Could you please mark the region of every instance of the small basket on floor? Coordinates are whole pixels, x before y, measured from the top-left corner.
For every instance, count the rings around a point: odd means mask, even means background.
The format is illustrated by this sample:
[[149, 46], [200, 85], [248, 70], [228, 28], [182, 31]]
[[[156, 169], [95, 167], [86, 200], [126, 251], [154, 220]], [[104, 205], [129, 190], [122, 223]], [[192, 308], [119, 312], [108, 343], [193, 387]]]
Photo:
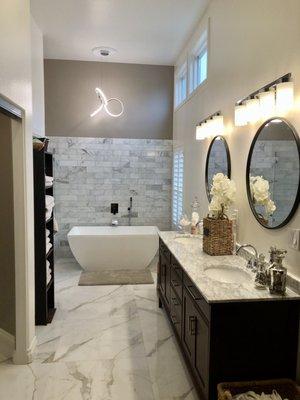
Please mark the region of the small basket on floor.
[[271, 394], [273, 390], [276, 390], [280, 396], [284, 399], [293, 400], [300, 400], [300, 390], [296, 383], [289, 379], [277, 379], [273, 380], [256, 381], [240, 382], [233, 382], [221, 383], [217, 385], [218, 396], [218, 400], [232, 400], [233, 397], [239, 394], [245, 393], [249, 391], [253, 391], [258, 394], [260, 394], [263, 392], [266, 394]]

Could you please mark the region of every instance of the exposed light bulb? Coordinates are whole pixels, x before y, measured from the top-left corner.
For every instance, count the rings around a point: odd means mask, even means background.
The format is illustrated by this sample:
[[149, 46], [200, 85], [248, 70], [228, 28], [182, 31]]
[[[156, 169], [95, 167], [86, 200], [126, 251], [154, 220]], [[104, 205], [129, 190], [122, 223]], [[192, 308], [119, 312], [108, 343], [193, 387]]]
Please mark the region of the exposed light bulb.
[[243, 105], [236, 105], [235, 108], [235, 126], [243, 126], [247, 125], [247, 121], [246, 106], [242, 104]]
[[287, 111], [293, 106], [294, 102], [294, 87], [293, 82], [283, 82], [276, 85], [276, 107], [277, 111], [281, 112], [285, 112]]
[[259, 100], [260, 114], [261, 118], [267, 118], [273, 115], [275, 110], [275, 91], [273, 90], [269, 90], [269, 91], [258, 93]]
[[245, 101], [246, 108], [246, 112], [247, 120], [249, 123], [253, 123], [257, 121], [260, 117], [260, 110], [259, 103], [259, 99], [253, 98], [255, 99], [250, 99]]

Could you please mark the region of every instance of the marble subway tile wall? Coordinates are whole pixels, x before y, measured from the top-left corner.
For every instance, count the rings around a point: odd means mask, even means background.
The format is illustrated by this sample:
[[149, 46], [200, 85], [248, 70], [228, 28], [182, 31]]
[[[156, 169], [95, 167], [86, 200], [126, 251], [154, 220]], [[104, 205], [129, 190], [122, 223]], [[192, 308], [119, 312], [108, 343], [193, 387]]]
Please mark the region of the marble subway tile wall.
[[50, 137], [49, 151], [54, 153], [54, 178], [55, 214], [59, 227], [55, 240], [56, 252], [57, 257], [70, 257], [71, 253], [67, 239], [67, 233], [74, 225], [109, 225], [111, 222], [110, 203], [119, 203], [119, 212], [117, 216], [120, 225], [128, 225], [128, 214], [129, 198], [133, 196], [133, 212], [132, 225], [155, 225], [164, 230], [170, 229], [171, 223], [172, 160], [172, 140], [123, 139]]

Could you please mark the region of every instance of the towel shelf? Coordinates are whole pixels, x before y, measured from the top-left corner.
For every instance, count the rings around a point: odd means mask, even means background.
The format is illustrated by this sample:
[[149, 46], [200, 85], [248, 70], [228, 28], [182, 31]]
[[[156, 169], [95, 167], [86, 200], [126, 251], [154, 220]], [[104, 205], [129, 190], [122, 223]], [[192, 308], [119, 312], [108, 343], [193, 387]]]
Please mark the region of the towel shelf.
[[[53, 216], [53, 212], [50, 218], [46, 220], [45, 209], [46, 211], [46, 195], [53, 195], [53, 186], [46, 188], [46, 176], [53, 176], [53, 158], [51, 153], [42, 150], [33, 152], [34, 176], [34, 191], [35, 247], [35, 317], [36, 325], [45, 325], [51, 322], [55, 312], [54, 283], [54, 249], [53, 245], [54, 241]], [[51, 280], [47, 284], [47, 261], [49, 261], [49, 267], [51, 271]], [[46, 237], [49, 236], [52, 246], [47, 253], [46, 249]], [[46, 234], [46, 229], [50, 232], [49, 235]]]

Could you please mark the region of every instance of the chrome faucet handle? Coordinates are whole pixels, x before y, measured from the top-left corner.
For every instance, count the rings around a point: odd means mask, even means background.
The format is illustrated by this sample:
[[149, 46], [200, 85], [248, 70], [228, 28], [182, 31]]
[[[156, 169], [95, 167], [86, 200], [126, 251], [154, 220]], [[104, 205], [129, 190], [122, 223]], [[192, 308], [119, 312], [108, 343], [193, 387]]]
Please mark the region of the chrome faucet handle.
[[248, 260], [247, 264], [247, 268], [251, 269], [253, 272], [257, 272], [257, 259], [254, 257], [252, 257], [252, 258]]

